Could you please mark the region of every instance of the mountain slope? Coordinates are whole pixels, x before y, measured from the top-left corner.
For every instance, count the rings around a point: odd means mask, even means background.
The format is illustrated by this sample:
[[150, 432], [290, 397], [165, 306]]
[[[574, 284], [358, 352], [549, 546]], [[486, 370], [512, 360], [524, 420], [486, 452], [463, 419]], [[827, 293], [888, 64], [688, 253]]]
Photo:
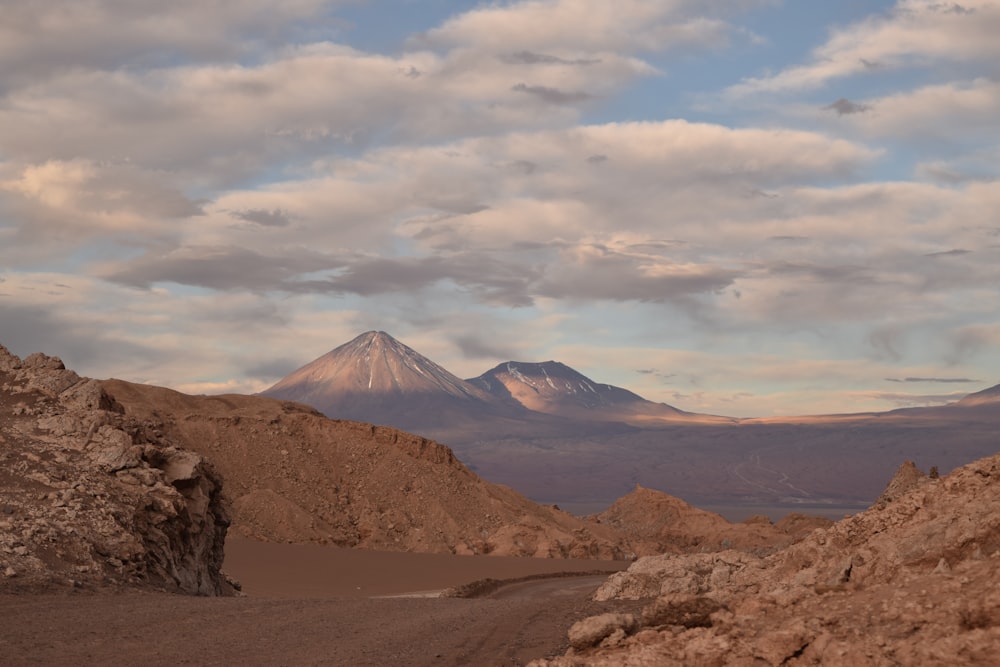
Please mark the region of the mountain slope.
[[598, 383], [560, 362], [550, 361], [535, 363], [508, 361], [467, 382], [498, 397], [514, 399], [528, 409], [569, 418], [595, 421], [621, 421], [638, 426], [655, 424], [666, 421], [717, 419], [688, 413], [666, 404], [649, 401], [630, 391], [607, 384]]
[[525, 411], [520, 405], [494, 396], [464, 381], [384, 332], [369, 331], [298, 369], [260, 394], [268, 397], [305, 403], [332, 418], [362, 421], [414, 430], [437, 425], [443, 422], [490, 416], [517, 417]]
[[968, 395], [953, 405], [963, 407], [969, 407], [987, 405], [991, 405], [1000, 408], [1000, 384]]

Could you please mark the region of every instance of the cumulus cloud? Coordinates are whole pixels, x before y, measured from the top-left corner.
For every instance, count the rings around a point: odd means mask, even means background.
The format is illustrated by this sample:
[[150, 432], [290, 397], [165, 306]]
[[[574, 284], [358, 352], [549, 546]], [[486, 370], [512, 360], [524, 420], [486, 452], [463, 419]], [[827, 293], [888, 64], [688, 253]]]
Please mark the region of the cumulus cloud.
[[939, 140], [946, 137], [952, 142], [978, 136], [982, 131], [1000, 131], [1000, 83], [986, 78], [980, 78], [975, 80], [926, 86], [870, 100], [860, 105], [866, 113], [851, 113], [850, 123], [867, 134], [880, 137], [902, 137], [922, 142], [932, 139]]
[[[992, 0], [969, 0], [960, 5], [924, 0], [899, 0], [891, 12], [884, 16], [876, 15], [835, 31], [827, 42], [814, 50], [809, 63], [790, 67], [772, 75], [747, 79], [727, 89], [729, 96], [737, 98], [762, 93], [781, 93], [820, 88], [833, 80], [877, 70], [907, 67], [927, 67], [934, 63], [994, 63], [1000, 55], [1000, 43], [994, 38], [1000, 26], [1000, 7]], [[954, 6], [960, 6], [963, 11], [953, 11]]]
[[279, 46], [298, 34], [303, 36], [320, 26], [335, 27], [323, 14], [338, 3], [327, 0], [294, 0], [277, 5], [266, 0], [227, 1], [207, 3], [196, 0], [179, 0], [166, 4], [149, 0], [98, 0], [82, 3], [71, 0], [48, 0], [42, 3], [30, 2], [4, 3], [4, 20], [0, 26], [0, 79], [8, 83], [34, 79], [78, 68], [115, 70], [125, 66], [133, 68], [168, 66], [179, 61], [191, 60], [212, 61], [237, 59], [264, 45]]
[[682, 0], [667, 2], [646, 2], [642, 0], [623, 0], [612, 5], [596, 0], [523, 0], [504, 5], [482, 6], [454, 17], [417, 39], [416, 43], [443, 46], [463, 45], [509, 52], [544, 50], [591, 53], [637, 49], [649, 51], [658, 51], [687, 47], [716, 47], [727, 43], [737, 29], [722, 19], [707, 14], [715, 11], [733, 14], [759, 2], [724, 1], [709, 3], [698, 3]]

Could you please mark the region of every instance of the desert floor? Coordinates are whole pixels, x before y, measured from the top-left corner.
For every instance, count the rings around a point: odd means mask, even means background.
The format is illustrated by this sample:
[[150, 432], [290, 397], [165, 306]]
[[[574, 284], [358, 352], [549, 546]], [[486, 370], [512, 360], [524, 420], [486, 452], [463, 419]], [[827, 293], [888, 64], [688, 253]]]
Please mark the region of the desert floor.
[[594, 603], [588, 596], [605, 578], [594, 575], [537, 579], [500, 588], [487, 596], [470, 599], [428, 597], [443, 589], [486, 578], [507, 579], [557, 573], [623, 569], [628, 564], [623, 562], [478, 557], [374, 552], [307, 545], [276, 545], [235, 539], [228, 542], [225, 571], [242, 582], [246, 598], [201, 598], [168, 594], [87, 592], [0, 596], [0, 661], [5, 665], [515, 665], [566, 650], [566, 630], [575, 620], [611, 609], [632, 609], [619, 603]]

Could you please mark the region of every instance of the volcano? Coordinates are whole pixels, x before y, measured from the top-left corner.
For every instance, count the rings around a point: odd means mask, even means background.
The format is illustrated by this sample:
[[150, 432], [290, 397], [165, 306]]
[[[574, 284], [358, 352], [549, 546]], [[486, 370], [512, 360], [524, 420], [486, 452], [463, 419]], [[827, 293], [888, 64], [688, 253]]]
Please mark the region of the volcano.
[[565, 364], [555, 361], [536, 363], [510, 361], [502, 363], [478, 377], [469, 379], [469, 383], [500, 398], [514, 400], [531, 410], [565, 418], [629, 423], [637, 426], [652, 425], [662, 422], [689, 420], [726, 419], [688, 413], [664, 403], [653, 402], [623, 388], [596, 382]]
[[369, 331], [338, 347], [293, 372], [260, 395], [309, 404], [329, 417], [392, 426], [418, 432], [431, 431], [442, 424], [473, 419], [505, 418], [514, 419], [523, 418], [530, 412], [511, 399], [497, 396], [459, 378], [383, 331]]

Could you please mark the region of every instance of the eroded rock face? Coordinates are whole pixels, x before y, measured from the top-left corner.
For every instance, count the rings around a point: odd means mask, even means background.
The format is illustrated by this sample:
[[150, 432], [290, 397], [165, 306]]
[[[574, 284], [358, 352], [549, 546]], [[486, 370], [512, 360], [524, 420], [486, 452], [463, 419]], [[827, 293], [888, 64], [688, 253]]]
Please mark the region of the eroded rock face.
[[768, 557], [733, 551], [710, 554], [666, 555], [638, 559], [626, 572], [613, 575], [594, 597], [650, 600], [638, 629], [593, 648], [578, 648], [560, 659], [532, 663], [536, 667], [578, 665], [827, 665], [994, 664], [1000, 649], [1000, 592], [995, 585], [1000, 573], [1000, 458], [1000, 454], [962, 467], [941, 480], [927, 477], [905, 464], [878, 503], [865, 512], [809, 534], [804, 540]]
[[97, 383], [66, 369], [58, 358], [35, 353], [22, 361], [0, 345], [0, 591], [22, 591], [64, 587], [141, 586], [202, 595], [216, 595], [231, 590], [220, 573], [228, 518], [222, 502], [220, 478], [202, 456], [176, 447], [148, 425], [128, 417]]

